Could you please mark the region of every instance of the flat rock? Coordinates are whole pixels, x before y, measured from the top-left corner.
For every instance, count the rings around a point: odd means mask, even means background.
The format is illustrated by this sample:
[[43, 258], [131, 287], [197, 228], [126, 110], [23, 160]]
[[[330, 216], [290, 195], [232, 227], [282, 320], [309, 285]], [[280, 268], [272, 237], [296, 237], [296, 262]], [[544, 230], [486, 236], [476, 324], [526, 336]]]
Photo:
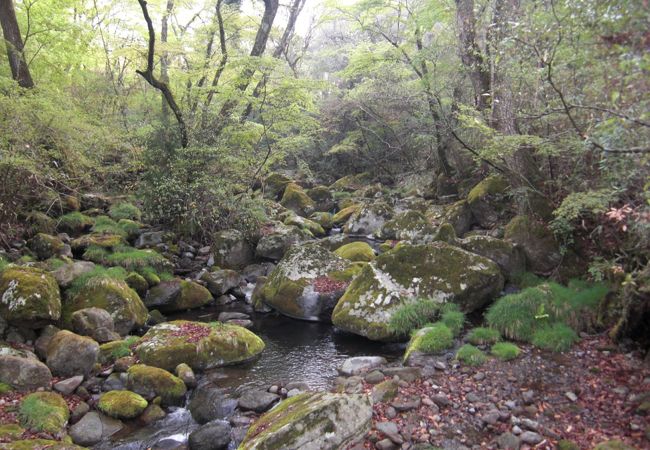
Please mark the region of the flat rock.
[[393, 422], [377, 422], [375, 425], [375, 429], [383, 434], [396, 444], [401, 445], [405, 441], [399, 433], [398, 425]]
[[255, 391], [251, 390], [244, 393], [239, 399], [238, 404], [241, 409], [254, 411], [259, 413], [267, 411], [274, 403], [280, 399], [279, 395], [263, 391]]
[[358, 357], [353, 357], [345, 360], [339, 370], [340, 373], [347, 376], [360, 374], [374, 368], [378, 367], [387, 363], [385, 358], [377, 356], [362, 356]]
[[83, 381], [84, 377], [82, 375], [78, 375], [58, 382], [53, 385], [53, 388], [64, 395], [68, 395], [72, 394]]
[[524, 431], [520, 436], [521, 442], [531, 445], [536, 445], [543, 441], [544, 439], [541, 435], [535, 432], [529, 431]]
[[123, 426], [121, 421], [109, 417], [94, 411], [86, 414], [82, 417], [80, 421], [73, 425], [70, 429], [70, 436], [75, 444], [83, 446], [91, 446], [99, 442], [100, 440], [105, 439], [121, 430]]

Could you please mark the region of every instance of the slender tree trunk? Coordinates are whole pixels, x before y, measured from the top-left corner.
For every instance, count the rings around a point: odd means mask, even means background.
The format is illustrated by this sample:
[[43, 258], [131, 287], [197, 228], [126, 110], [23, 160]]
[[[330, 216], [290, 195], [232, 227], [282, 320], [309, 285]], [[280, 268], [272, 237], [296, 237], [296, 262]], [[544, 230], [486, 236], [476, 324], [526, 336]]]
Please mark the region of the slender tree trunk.
[[209, 107], [212, 101], [221, 76], [226, 66], [228, 59], [228, 55], [226, 41], [225, 29], [221, 12], [222, 0], [218, 0], [216, 7], [216, 17], [218, 25], [219, 39], [221, 54], [221, 58], [211, 84], [211, 88], [208, 92], [202, 111], [201, 120], [201, 129], [203, 130], [207, 127], [208, 119], [208, 113]]
[[13, 79], [23, 88], [30, 88], [34, 87], [34, 83], [24, 57], [24, 46], [12, 0], [0, 0], [0, 23], [3, 33], [8, 57]]
[[459, 35], [459, 49], [461, 60], [467, 70], [474, 92], [475, 106], [480, 111], [486, 109], [490, 103], [490, 73], [488, 65], [480, 48], [476, 41], [476, 22], [474, 10], [474, 0], [456, 0], [456, 18]]
[[[168, 41], [168, 21], [174, 6], [174, 0], [167, 0], [165, 13], [163, 14], [161, 26], [161, 42], [164, 46]], [[160, 59], [161, 71], [160, 81], [168, 85], [169, 82], [168, 68], [169, 66], [169, 56], [167, 51], [164, 47]], [[163, 124], [166, 128], [169, 124], [169, 108], [166, 100], [164, 94], [161, 94], [161, 108]]]

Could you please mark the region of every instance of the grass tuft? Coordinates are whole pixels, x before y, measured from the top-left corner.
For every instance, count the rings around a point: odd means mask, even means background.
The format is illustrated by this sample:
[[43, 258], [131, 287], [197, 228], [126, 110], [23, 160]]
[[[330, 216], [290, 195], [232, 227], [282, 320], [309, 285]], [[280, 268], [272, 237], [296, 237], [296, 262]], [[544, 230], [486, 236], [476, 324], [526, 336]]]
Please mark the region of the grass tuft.
[[570, 349], [573, 344], [578, 341], [578, 337], [574, 330], [568, 326], [562, 323], [554, 323], [554, 324], [544, 327], [536, 331], [532, 338], [533, 345], [542, 349], [554, 352], [564, 352]]
[[501, 338], [499, 331], [493, 328], [481, 327], [477, 327], [470, 331], [467, 337], [467, 341], [474, 345], [484, 345], [493, 344], [499, 341]]
[[437, 319], [440, 313], [441, 304], [435, 300], [423, 298], [425, 299], [417, 299], [414, 301], [400, 306], [391, 317], [389, 321], [388, 327], [391, 332], [397, 335], [402, 336], [408, 335], [414, 330], [421, 329], [424, 325]]
[[454, 336], [458, 336], [463, 329], [466, 319], [465, 314], [457, 310], [446, 310], [441, 316], [441, 322], [445, 324], [452, 332]]
[[466, 344], [459, 348], [456, 354], [456, 359], [462, 362], [463, 364], [471, 366], [480, 366], [487, 360], [487, 356], [481, 350], [474, 346], [470, 344]]
[[520, 355], [521, 351], [519, 347], [514, 344], [507, 342], [499, 342], [492, 345], [491, 350], [491, 354], [501, 360], [506, 361], [512, 360], [516, 358]]
[[127, 271], [120, 267], [107, 268], [100, 266], [96, 266], [93, 270], [83, 274], [73, 281], [67, 291], [68, 295], [71, 297], [80, 291], [82, 287], [86, 285], [89, 280], [96, 278], [107, 278], [120, 280], [124, 280], [127, 275]]
[[127, 219], [137, 221], [141, 220], [141, 211], [137, 207], [130, 203], [126, 202], [121, 203], [111, 206], [109, 211], [109, 215], [113, 220]]

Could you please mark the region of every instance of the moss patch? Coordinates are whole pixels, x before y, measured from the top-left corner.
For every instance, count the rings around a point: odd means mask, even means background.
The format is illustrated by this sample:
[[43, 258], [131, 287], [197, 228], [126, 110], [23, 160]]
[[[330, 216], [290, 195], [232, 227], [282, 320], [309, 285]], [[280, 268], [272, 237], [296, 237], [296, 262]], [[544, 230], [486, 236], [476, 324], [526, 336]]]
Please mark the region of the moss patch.
[[97, 404], [97, 408], [104, 413], [112, 417], [119, 419], [133, 419], [137, 417], [146, 409], [148, 402], [141, 396], [133, 392], [127, 391], [110, 391], [101, 395]]
[[466, 344], [459, 348], [456, 354], [456, 359], [460, 361], [464, 364], [470, 366], [479, 366], [483, 364], [487, 359], [486, 355], [479, 349], [470, 344]]
[[40, 431], [55, 434], [61, 433], [64, 430], [69, 418], [69, 412], [67, 404], [63, 398], [58, 394], [51, 392], [36, 392], [24, 397], [20, 405], [18, 413], [21, 425], [33, 431]]
[[516, 345], [511, 343], [505, 342], [499, 342], [491, 346], [490, 352], [491, 354], [501, 360], [506, 361], [516, 359], [520, 355], [521, 351]]
[[9, 322], [30, 328], [38, 328], [47, 323], [58, 319], [61, 315], [61, 300], [59, 287], [55, 279], [46, 271], [32, 267], [7, 266], [0, 274], [0, 315]]
[[164, 405], [176, 405], [181, 404], [187, 391], [186, 387], [183, 381], [166, 370], [159, 368], [140, 364], [131, 366], [128, 370], [128, 377], [127, 388], [132, 391], [137, 393], [148, 399], [152, 399], [156, 397], [160, 397]]
[[367, 262], [372, 261], [375, 257], [374, 251], [370, 245], [365, 242], [352, 242], [344, 245], [335, 250], [333, 253], [345, 259], [355, 262]]

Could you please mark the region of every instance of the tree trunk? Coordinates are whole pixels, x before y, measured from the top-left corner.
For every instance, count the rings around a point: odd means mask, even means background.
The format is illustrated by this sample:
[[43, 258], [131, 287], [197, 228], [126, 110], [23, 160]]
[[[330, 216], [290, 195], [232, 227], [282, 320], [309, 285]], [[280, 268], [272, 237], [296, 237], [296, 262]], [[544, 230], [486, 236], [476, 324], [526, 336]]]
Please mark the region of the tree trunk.
[[0, 25], [2, 29], [6, 46], [7, 55], [8, 57], [13, 79], [23, 88], [30, 88], [34, 87], [34, 83], [24, 57], [24, 46], [12, 0], [0, 0]]
[[[174, 0], [167, 0], [165, 13], [163, 14], [161, 26], [161, 42], [164, 46], [168, 41], [168, 20], [174, 6]], [[162, 56], [160, 57], [161, 73], [160, 81], [166, 84], [170, 83], [169, 82], [168, 68], [169, 62], [169, 58], [167, 50], [163, 48]], [[163, 124], [166, 128], [169, 124], [169, 108], [166, 100], [164, 94], [161, 94], [161, 108]]]
[[490, 72], [480, 48], [476, 41], [476, 21], [474, 11], [474, 0], [456, 0], [456, 17], [459, 36], [459, 48], [461, 60], [468, 72], [474, 91], [475, 106], [480, 112], [490, 105]]

